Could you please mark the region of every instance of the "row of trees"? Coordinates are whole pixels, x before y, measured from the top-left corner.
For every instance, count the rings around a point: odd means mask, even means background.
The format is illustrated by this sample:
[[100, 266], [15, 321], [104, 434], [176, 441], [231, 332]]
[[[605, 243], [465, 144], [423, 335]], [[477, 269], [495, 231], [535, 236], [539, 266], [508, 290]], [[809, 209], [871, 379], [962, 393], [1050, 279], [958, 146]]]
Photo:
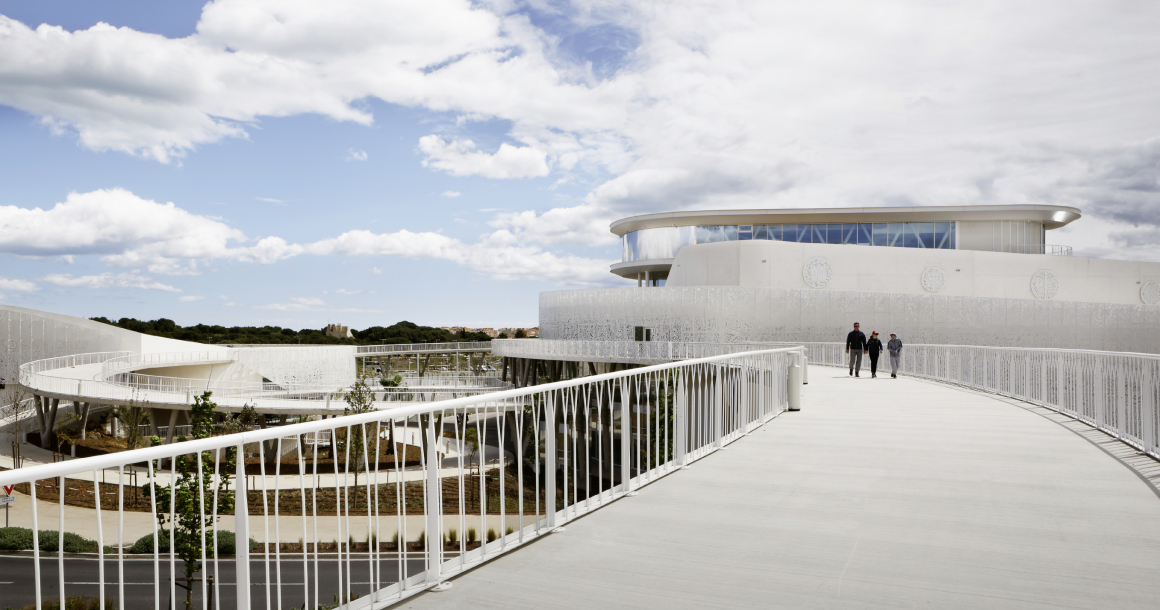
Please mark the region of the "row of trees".
[[353, 338], [339, 338], [327, 336], [323, 329], [304, 329], [298, 330], [273, 326], [239, 326], [229, 327], [201, 324], [185, 327], [176, 324], [173, 320], [162, 318], [146, 321], [129, 318], [121, 318], [115, 321], [104, 317], [96, 317], [91, 320], [145, 334], [207, 344], [331, 344], [364, 345], [414, 343], [429, 343], [467, 341], [486, 341], [491, 339], [484, 333], [452, 332], [439, 328], [418, 325], [407, 321], [402, 321], [387, 327], [376, 326], [361, 330], [352, 330]]

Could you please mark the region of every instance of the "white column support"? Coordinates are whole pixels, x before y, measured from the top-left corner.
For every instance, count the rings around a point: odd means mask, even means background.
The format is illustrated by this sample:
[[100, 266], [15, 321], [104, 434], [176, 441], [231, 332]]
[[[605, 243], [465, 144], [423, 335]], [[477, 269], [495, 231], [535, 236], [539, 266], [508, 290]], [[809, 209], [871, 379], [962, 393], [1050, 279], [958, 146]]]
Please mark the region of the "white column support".
[[686, 378], [687, 373], [679, 368], [676, 373], [676, 398], [673, 402], [674, 413], [673, 418], [674, 423], [673, 440], [674, 463], [678, 468], [686, 466], [688, 437], [687, 432], [687, 411], [689, 407], [689, 384]]
[[239, 444], [237, 448], [235, 480], [235, 494], [234, 509], [235, 513], [234, 526], [236, 537], [235, 564], [235, 582], [239, 584], [236, 589], [236, 610], [250, 610], [250, 601], [249, 540], [247, 483], [245, 471], [245, 461], [244, 444]]
[[800, 411], [801, 405], [802, 369], [796, 362], [792, 362], [789, 367], [787, 384], [788, 386], [788, 411]]
[[620, 425], [621, 432], [620, 449], [622, 492], [628, 493], [632, 491], [630, 482], [631, 474], [630, 464], [631, 452], [631, 407], [629, 397], [629, 386], [627, 378], [620, 378], [620, 402], [621, 406]]
[[556, 443], [559, 432], [558, 425], [556, 421], [556, 401], [559, 391], [550, 391], [543, 404], [545, 435], [544, 483], [545, 489], [545, 510], [548, 529], [553, 529], [557, 526], [556, 519], [556, 492], [557, 450]]
[[92, 405], [92, 403], [85, 402], [87, 403], [83, 403], [83, 411], [81, 415], [81, 438], [82, 440], [86, 439], [86, 435], [87, 423]]
[[440, 573], [442, 561], [442, 514], [441, 481], [439, 473], [438, 441], [441, 435], [436, 432], [436, 416], [432, 414], [425, 417], [427, 424], [425, 432], [427, 437], [426, 474], [426, 502], [427, 506], [425, 543], [426, 549], [426, 576], [428, 585], [435, 585], [442, 581]]

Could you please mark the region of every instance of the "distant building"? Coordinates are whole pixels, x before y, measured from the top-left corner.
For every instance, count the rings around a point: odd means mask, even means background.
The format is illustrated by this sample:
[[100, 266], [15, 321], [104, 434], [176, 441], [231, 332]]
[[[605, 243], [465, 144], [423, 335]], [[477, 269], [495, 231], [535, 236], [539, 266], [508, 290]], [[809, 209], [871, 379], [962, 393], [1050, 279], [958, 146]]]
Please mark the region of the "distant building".
[[453, 327], [439, 327], [443, 330], [453, 333], [458, 333], [467, 330], [465, 327], [460, 327], [457, 326]]
[[334, 324], [328, 324], [325, 330], [325, 335], [327, 336], [339, 338], [352, 338], [353, 336], [349, 328], [350, 327]]

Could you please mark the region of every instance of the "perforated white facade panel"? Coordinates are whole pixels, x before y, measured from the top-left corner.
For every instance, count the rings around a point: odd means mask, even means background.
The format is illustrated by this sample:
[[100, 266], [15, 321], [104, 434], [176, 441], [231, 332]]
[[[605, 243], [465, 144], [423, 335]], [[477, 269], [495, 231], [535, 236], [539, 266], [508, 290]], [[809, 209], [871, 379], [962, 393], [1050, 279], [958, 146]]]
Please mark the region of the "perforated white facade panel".
[[1160, 353], [1160, 306], [1103, 304], [1042, 300], [787, 289], [733, 287], [667, 287], [600, 289], [544, 292], [540, 296], [540, 332], [543, 339], [612, 341], [632, 341], [634, 326], [650, 327], [653, 341], [696, 342], [790, 341], [842, 341], [855, 320], [865, 331], [896, 332], [905, 343], [1092, 349], [1133, 352]]

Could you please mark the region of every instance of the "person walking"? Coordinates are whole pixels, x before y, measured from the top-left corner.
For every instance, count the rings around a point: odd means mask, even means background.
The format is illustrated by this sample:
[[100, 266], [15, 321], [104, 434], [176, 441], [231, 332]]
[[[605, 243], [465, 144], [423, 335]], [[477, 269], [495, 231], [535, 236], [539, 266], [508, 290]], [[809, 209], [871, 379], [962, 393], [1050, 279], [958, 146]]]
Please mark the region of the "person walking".
[[858, 377], [860, 374], [862, 356], [865, 351], [866, 341], [866, 336], [859, 330], [860, 324], [855, 322], [853, 326], [853, 330], [848, 334], [846, 342], [846, 353], [849, 354], [849, 374]]
[[901, 360], [901, 353], [903, 346], [902, 342], [898, 339], [895, 333], [891, 333], [889, 342], [886, 347], [889, 355], [891, 367], [891, 378], [896, 378], [898, 369], [899, 369]]
[[876, 378], [876, 374], [877, 364], [880, 353], [883, 349], [883, 345], [878, 336], [877, 331], [873, 331], [871, 336], [866, 345], [868, 355], [870, 360], [871, 376], [872, 378]]

